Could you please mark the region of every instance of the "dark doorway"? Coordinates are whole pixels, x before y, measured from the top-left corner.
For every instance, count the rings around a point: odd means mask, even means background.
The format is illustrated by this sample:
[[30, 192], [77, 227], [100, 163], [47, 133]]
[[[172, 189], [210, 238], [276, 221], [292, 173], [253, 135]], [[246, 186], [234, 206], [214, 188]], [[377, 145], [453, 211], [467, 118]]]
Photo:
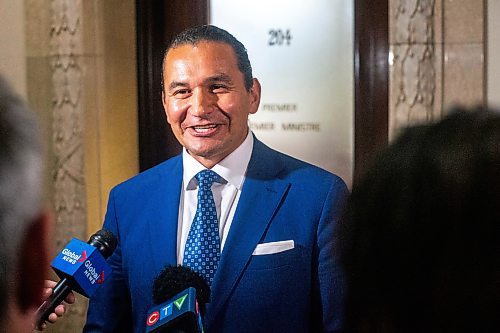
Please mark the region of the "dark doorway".
[[209, 17], [209, 12], [208, 0], [136, 0], [137, 22], [137, 39], [138, 79], [139, 147], [140, 171], [143, 171], [181, 152], [181, 147], [175, 138], [166, 120], [161, 99], [161, 73], [163, 54], [165, 48], [170, 42], [173, 36], [190, 26], [194, 26], [208, 23]]

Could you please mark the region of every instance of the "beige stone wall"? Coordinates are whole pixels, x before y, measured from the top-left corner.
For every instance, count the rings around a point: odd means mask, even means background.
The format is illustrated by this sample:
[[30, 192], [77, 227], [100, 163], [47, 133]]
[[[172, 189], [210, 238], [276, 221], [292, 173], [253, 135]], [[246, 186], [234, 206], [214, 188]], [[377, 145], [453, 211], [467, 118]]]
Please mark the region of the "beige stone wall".
[[9, 81], [15, 91], [22, 96], [26, 98], [26, 70], [25, 23], [24, 1], [16, 0], [0, 0], [0, 74]]
[[447, 107], [456, 104], [472, 105], [485, 102], [485, 39], [484, 12], [485, 0], [443, 0], [444, 24], [443, 45], [444, 51], [443, 80], [443, 106]]
[[485, 0], [391, 0], [389, 17], [390, 41], [390, 108], [389, 112], [390, 124], [390, 136], [394, 137], [400, 129], [412, 124], [440, 119], [451, 105], [472, 105], [485, 102], [485, 71], [484, 52], [485, 48], [484, 15]]
[[500, 36], [498, 35], [500, 31], [500, 1], [496, 0], [487, 0], [487, 35], [488, 39], [487, 46], [487, 55], [486, 59], [487, 67], [487, 93], [488, 103], [496, 108], [500, 108]]
[[[48, 163], [46, 198], [53, 206], [56, 218], [55, 250], [59, 251], [73, 236], [87, 241], [89, 235], [101, 228], [110, 187], [138, 173], [137, 112], [135, 5], [134, 0], [25, 0], [27, 65], [27, 91], [29, 102], [40, 115], [47, 148], [46, 156]], [[83, 297], [78, 297], [77, 304], [69, 308], [69, 313], [55, 325], [51, 325], [48, 332], [81, 332], [85, 318], [87, 303]]]
[[89, 18], [93, 16], [99, 16], [95, 29], [91, 36], [97, 36], [95, 43], [98, 54], [88, 61], [94, 61], [93, 66], [89, 66], [95, 71], [91, 74], [95, 83], [88, 82], [89, 100], [96, 103], [85, 112], [87, 125], [86, 136], [86, 163], [88, 214], [88, 236], [101, 228], [106, 208], [109, 191], [112, 187], [136, 174], [139, 168], [138, 143], [137, 83], [136, 56], [135, 0], [98, 0], [93, 12], [88, 14]]

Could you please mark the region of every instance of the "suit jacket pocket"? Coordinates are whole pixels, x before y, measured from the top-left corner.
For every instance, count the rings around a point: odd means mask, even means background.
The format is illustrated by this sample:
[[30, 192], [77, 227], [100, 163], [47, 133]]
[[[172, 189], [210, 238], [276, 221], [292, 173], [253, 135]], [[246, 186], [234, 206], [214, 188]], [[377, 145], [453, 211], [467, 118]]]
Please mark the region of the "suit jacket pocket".
[[304, 262], [305, 251], [304, 247], [299, 245], [295, 244], [295, 248], [281, 252], [263, 255], [252, 255], [247, 270], [260, 270], [273, 269], [291, 265], [299, 265]]

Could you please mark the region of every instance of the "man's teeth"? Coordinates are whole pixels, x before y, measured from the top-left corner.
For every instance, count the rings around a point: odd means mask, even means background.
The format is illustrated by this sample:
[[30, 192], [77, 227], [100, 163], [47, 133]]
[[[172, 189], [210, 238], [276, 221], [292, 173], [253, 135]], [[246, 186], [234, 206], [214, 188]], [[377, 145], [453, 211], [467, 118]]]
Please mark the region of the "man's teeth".
[[202, 133], [207, 132], [212, 129], [216, 127], [216, 125], [208, 125], [204, 126], [197, 126], [193, 127], [196, 132], [198, 132]]

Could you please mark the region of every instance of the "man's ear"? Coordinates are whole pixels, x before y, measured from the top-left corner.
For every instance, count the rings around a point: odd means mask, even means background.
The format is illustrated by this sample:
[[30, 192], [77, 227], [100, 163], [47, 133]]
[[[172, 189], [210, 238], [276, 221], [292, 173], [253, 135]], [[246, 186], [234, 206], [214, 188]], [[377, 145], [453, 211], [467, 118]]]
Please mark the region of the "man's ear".
[[259, 81], [255, 78], [253, 78], [253, 82], [252, 86], [250, 90], [250, 95], [251, 99], [250, 103], [251, 105], [250, 114], [253, 114], [257, 112], [259, 107], [261, 95], [261, 86]]
[[38, 308], [43, 301], [43, 295], [44, 281], [48, 276], [52, 245], [52, 239], [53, 217], [47, 210], [39, 214], [28, 226], [21, 242], [19, 255], [18, 274], [16, 281], [16, 294], [19, 311], [24, 313], [34, 308]]

